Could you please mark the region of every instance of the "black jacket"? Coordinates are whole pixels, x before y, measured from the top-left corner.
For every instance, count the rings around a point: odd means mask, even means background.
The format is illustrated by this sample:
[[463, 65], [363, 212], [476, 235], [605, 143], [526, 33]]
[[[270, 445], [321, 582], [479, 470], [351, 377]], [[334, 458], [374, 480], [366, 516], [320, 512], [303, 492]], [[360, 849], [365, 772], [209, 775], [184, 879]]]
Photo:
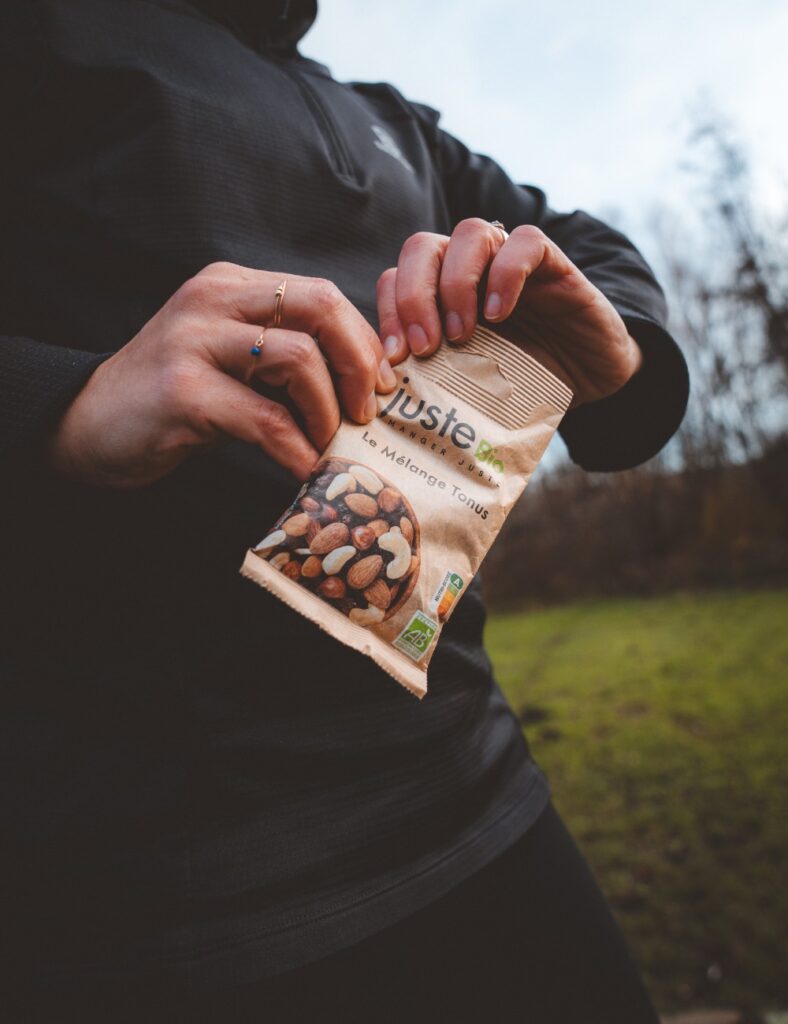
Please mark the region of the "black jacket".
[[665, 303], [649, 268], [625, 237], [584, 213], [553, 213], [538, 189], [513, 184], [498, 166], [441, 130], [434, 110], [405, 100], [390, 84], [337, 84], [323, 66], [299, 57], [295, 43], [314, 17], [314, 4], [162, 0], [15, 0], [0, 12], [2, 273], [0, 280], [0, 433], [4, 485], [2, 545], [2, 727], [5, 855], [16, 883], [8, 915], [17, 952], [13, 978], [73, 979], [90, 972], [164, 970], [204, 985], [235, 983], [296, 965], [369, 934], [423, 904], [493, 857], [534, 821], [548, 791], [492, 678], [481, 640], [484, 616], [477, 586], [471, 588], [445, 631], [430, 671], [430, 694], [421, 705], [363, 658], [337, 644], [236, 574], [244, 549], [290, 500], [294, 483], [261, 453], [239, 443], [193, 461], [143, 493], [112, 493], [64, 484], [48, 474], [41, 450], [57, 418], [101, 359], [127, 342], [185, 279], [213, 260], [331, 278], [374, 323], [374, 283], [414, 230], [446, 232], [464, 216], [540, 225], [614, 302], [646, 354], [642, 372], [616, 396], [568, 414], [561, 430], [573, 459], [592, 470], [633, 466], [658, 451], [680, 422], [687, 396], [686, 366], [664, 327]]

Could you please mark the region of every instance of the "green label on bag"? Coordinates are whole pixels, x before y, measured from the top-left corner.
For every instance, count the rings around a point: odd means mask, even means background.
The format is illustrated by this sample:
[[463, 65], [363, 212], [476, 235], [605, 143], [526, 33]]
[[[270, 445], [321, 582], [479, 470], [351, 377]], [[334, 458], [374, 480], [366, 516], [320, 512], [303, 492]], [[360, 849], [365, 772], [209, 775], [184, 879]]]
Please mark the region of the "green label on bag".
[[399, 650], [415, 661], [419, 661], [428, 651], [438, 629], [438, 624], [420, 611], [416, 611], [407, 625], [393, 642], [394, 646]]

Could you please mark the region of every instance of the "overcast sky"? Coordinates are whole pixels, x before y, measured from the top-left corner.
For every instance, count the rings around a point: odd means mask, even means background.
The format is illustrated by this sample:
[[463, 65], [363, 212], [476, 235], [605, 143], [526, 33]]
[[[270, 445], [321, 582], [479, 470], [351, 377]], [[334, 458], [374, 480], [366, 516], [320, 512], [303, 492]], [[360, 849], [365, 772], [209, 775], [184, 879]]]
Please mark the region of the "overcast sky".
[[546, 190], [552, 205], [559, 209], [582, 207], [598, 213], [620, 208], [629, 226], [637, 224], [656, 200], [681, 204], [685, 179], [678, 171], [692, 107], [712, 101], [734, 121], [751, 154], [764, 203], [775, 208], [788, 191], [788, 60], [788, 0], [659, 0], [601, 0], [593, 5], [576, 0], [552, 0], [549, 4], [523, 0], [400, 0], [396, 3], [372, 3], [367, 0], [321, 0], [318, 21], [303, 43], [303, 52], [328, 64], [338, 79], [391, 80], [406, 95], [442, 110], [444, 126], [476, 149], [494, 156], [516, 180], [535, 183]]
[[[659, 0], [599, 0], [594, 5], [576, 0], [485, 0], [399, 0], [395, 4], [362, 0], [321, 0], [318, 21], [302, 45], [303, 52], [328, 64], [339, 80], [391, 81], [408, 97], [442, 110], [444, 127], [478, 150], [497, 158], [515, 180], [540, 185], [556, 209], [584, 208], [605, 216], [613, 212], [647, 256], [659, 265], [647, 223], [650, 210], [659, 202], [678, 210], [685, 239], [708, 239], [708, 232], [691, 230], [692, 181], [681, 169], [693, 109], [714, 107], [730, 120], [749, 153], [759, 201], [764, 209], [785, 211], [788, 194], [788, 58], [788, 0]], [[561, 459], [559, 449], [551, 445], [549, 464]]]

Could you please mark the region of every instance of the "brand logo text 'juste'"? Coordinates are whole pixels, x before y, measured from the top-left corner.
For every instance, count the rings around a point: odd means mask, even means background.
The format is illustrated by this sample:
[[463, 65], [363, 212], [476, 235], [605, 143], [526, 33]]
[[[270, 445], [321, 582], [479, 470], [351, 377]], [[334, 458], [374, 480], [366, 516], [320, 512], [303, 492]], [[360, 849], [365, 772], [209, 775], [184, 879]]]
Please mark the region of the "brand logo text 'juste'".
[[[477, 437], [477, 432], [471, 424], [459, 420], [457, 414], [458, 410], [453, 407], [446, 411], [436, 403], [425, 406], [425, 399], [417, 400], [401, 387], [392, 399], [378, 414], [382, 417], [396, 413], [403, 419], [417, 422], [425, 431], [437, 431], [439, 437], [447, 437], [455, 447], [464, 450], [477, 446], [473, 457], [496, 472], [504, 473], [504, 463], [496, 457], [496, 449], [487, 441]], [[409, 383], [409, 377], [403, 377], [403, 384]]]

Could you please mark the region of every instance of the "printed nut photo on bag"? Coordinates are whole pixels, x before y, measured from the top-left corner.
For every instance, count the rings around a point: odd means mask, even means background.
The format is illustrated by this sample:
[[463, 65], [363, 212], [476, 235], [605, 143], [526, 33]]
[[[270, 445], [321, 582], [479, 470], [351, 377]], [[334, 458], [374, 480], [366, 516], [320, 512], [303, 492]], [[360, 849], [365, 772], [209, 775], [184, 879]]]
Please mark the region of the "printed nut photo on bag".
[[454, 610], [536, 467], [572, 399], [572, 391], [534, 359], [494, 332], [480, 326], [462, 350], [443, 345], [427, 360], [410, 357], [396, 368], [397, 386], [393, 394], [378, 397], [378, 416], [366, 427], [344, 421], [292, 503], [245, 556], [241, 571], [345, 644], [365, 654], [418, 697], [426, 695], [428, 666], [444, 623]]

